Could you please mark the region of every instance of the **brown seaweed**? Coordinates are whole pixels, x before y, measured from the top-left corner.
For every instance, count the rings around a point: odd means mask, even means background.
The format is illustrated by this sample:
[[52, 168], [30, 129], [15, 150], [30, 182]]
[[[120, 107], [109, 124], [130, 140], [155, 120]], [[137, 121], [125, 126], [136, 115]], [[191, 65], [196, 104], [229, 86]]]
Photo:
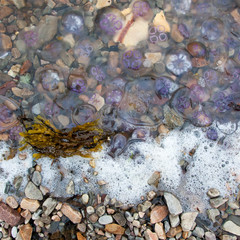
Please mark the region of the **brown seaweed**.
[[72, 129], [59, 130], [48, 120], [43, 119], [42, 117], [38, 116], [34, 120], [23, 118], [21, 120], [24, 126], [26, 131], [19, 134], [24, 138], [21, 142], [24, 146], [19, 149], [21, 150], [25, 149], [27, 146], [31, 146], [37, 153], [32, 155], [37, 159], [41, 157], [49, 157], [53, 159], [56, 159], [60, 157], [69, 157], [75, 155], [79, 155], [86, 158], [90, 158], [92, 157], [91, 153], [99, 151], [102, 147], [102, 144], [108, 140], [112, 133], [105, 131], [98, 126], [98, 122], [97, 120], [73, 127]]

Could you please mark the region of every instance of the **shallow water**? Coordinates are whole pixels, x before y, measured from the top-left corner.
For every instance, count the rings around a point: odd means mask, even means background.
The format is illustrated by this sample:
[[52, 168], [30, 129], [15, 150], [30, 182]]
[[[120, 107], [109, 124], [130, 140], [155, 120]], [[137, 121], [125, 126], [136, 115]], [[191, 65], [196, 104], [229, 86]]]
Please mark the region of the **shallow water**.
[[[158, 189], [174, 191], [182, 201], [187, 209], [204, 211], [207, 205], [206, 192], [210, 187], [217, 187], [226, 196], [233, 196], [237, 190], [239, 171], [236, 167], [239, 163], [238, 125], [240, 105], [240, 24], [239, 1], [192, 1], [188, 0], [176, 1], [138, 1], [113, 3], [109, 1], [87, 2], [61, 0], [47, 3], [27, 0], [25, 6], [0, 6], [14, 11], [1, 19], [2, 27], [0, 38], [0, 83], [0, 106], [2, 114], [0, 121], [1, 138], [15, 147], [20, 138], [18, 133], [25, 130], [16, 117], [20, 115], [30, 118], [40, 115], [51, 122], [57, 129], [71, 129], [76, 126], [99, 118], [101, 128], [116, 134], [104, 146], [104, 150], [96, 155], [96, 169], [91, 168], [88, 164], [88, 160], [77, 157], [66, 159], [60, 158], [58, 163], [51, 165], [51, 160], [45, 158], [37, 161], [42, 166], [43, 182], [57, 196], [65, 196], [66, 186], [70, 180], [75, 180], [77, 194], [89, 190], [106, 192], [125, 203], [135, 203], [151, 188], [146, 182], [154, 171], [161, 171], [162, 177]], [[27, 170], [33, 162], [30, 155], [24, 163], [23, 170], [7, 171], [5, 161], [0, 162], [3, 174], [1, 193], [3, 197], [7, 180], [11, 184], [16, 175], [27, 176]], [[188, 163], [187, 172], [183, 173], [179, 163], [183, 159]], [[22, 160], [9, 160], [15, 167], [22, 165]], [[99, 189], [97, 180], [103, 180], [109, 184]], [[189, 153], [193, 148], [197, 152], [190, 158]], [[60, 179], [59, 170], [64, 172], [64, 179]], [[90, 180], [88, 184], [84, 183], [85, 176]], [[7, 147], [2, 146], [3, 153]], [[162, 133], [171, 130], [169, 134]]]

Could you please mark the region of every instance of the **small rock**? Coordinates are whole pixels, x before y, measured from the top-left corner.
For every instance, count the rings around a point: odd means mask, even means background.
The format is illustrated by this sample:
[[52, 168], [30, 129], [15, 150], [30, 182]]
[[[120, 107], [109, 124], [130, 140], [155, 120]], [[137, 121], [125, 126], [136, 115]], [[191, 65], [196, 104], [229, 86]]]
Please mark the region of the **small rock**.
[[227, 198], [217, 197], [219, 198], [214, 198], [210, 199], [210, 204], [213, 208], [217, 208], [226, 203], [228, 200]]
[[113, 222], [113, 220], [112, 216], [108, 215], [103, 215], [105, 216], [101, 216], [98, 221], [100, 224], [105, 225], [109, 224]]
[[66, 188], [66, 193], [70, 195], [74, 195], [75, 193], [75, 185], [73, 181], [71, 179]]
[[240, 226], [236, 225], [234, 222], [230, 221], [227, 221], [223, 224], [222, 229], [230, 233], [234, 234], [238, 236], [240, 236]]
[[173, 227], [177, 227], [180, 223], [180, 219], [178, 215], [175, 216], [171, 214], [169, 216], [170, 223], [172, 228]]
[[147, 229], [144, 234], [146, 239], [147, 240], [158, 240], [158, 237], [156, 233], [154, 233], [149, 229]]
[[57, 204], [57, 201], [55, 199], [48, 197], [50, 198], [48, 198], [43, 202], [42, 206], [44, 213], [46, 216], [50, 215], [55, 208]]
[[99, 217], [103, 216], [105, 213], [105, 209], [106, 211], [105, 206], [101, 206], [97, 208], [96, 212]]
[[6, 202], [11, 208], [16, 209], [18, 207], [18, 203], [14, 197], [13, 196], [9, 196], [6, 198]]
[[121, 226], [124, 226], [126, 224], [126, 220], [123, 214], [121, 213], [117, 213], [113, 215], [114, 220]]
[[16, 238], [17, 236], [17, 232], [18, 234], [17, 229], [18, 228], [14, 226], [11, 231], [11, 234], [13, 238]]
[[156, 223], [155, 226], [155, 231], [159, 239], [166, 239], [166, 235], [164, 229], [163, 223], [159, 222], [161, 223]]
[[166, 202], [168, 209], [168, 210], [173, 216], [180, 215], [182, 212], [182, 207], [179, 200], [172, 194], [167, 192], [164, 192], [164, 198]]
[[21, 217], [17, 210], [15, 210], [6, 205], [5, 203], [1, 202], [0, 203], [0, 219], [4, 221], [10, 225], [11, 226], [15, 226], [19, 224], [21, 220]]
[[25, 224], [27, 225], [24, 225], [19, 228], [19, 232], [22, 239], [23, 240], [31, 240], [32, 236], [32, 232], [33, 230], [30, 224]]
[[20, 206], [22, 209], [26, 209], [32, 212], [35, 212], [40, 206], [40, 204], [38, 200], [35, 200], [27, 198], [23, 198], [20, 204]]
[[104, 106], [105, 102], [104, 98], [97, 93], [93, 94], [93, 95], [88, 102], [90, 104], [94, 106], [97, 110], [98, 111]]
[[193, 235], [197, 237], [202, 238], [204, 237], [204, 229], [197, 226], [194, 230], [193, 233]]
[[189, 231], [191, 230], [196, 218], [198, 214], [198, 212], [185, 212], [187, 213], [183, 213], [181, 216], [181, 222], [182, 230], [185, 231]]
[[152, 210], [150, 214], [150, 219], [152, 224], [159, 222], [161, 222], [168, 214], [168, 210], [167, 206], [155, 206]]
[[78, 224], [77, 227], [77, 228], [80, 232], [85, 233], [86, 231], [86, 224], [84, 223], [80, 223], [82, 224]]
[[13, 94], [18, 97], [22, 98], [26, 98], [33, 95], [35, 93], [27, 88], [23, 88], [23, 89], [17, 87], [13, 87], [12, 90]]
[[66, 127], [70, 122], [70, 119], [66, 116], [61, 114], [57, 116], [58, 121], [64, 126], [62, 127]]
[[12, 43], [11, 39], [8, 35], [4, 34], [1, 34], [2, 42], [1, 44], [3, 49], [6, 50], [8, 50], [12, 48]]
[[86, 209], [87, 213], [90, 215], [95, 212], [94, 208], [92, 206], [88, 206]]
[[19, 9], [20, 9], [24, 7], [25, 7], [25, 0], [13, 0], [14, 5]]
[[125, 214], [125, 216], [128, 222], [133, 222], [134, 219], [133, 218], [130, 212], [126, 211]]
[[86, 240], [86, 238], [79, 232], [77, 232], [77, 240]]
[[27, 198], [38, 200], [42, 200], [43, 198], [42, 192], [30, 181], [29, 181], [25, 189], [25, 194]]
[[88, 204], [89, 199], [89, 195], [87, 194], [83, 194], [81, 198], [82, 199], [82, 203], [86, 205], [87, 204]]
[[42, 179], [41, 173], [38, 171], [34, 171], [32, 178], [32, 182], [37, 186], [40, 186]]
[[106, 231], [113, 234], [122, 235], [125, 233], [125, 228], [124, 228], [121, 226], [117, 224], [113, 224], [115, 223], [111, 224], [107, 224], [105, 227], [105, 231]]
[[220, 239], [223, 240], [237, 240], [237, 237], [235, 236], [225, 235], [220, 236]]
[[112, 0], [97, 0], [96, 8], [99, 9], [110, 6], [112, 4]]
[[19, 74], [21, 66], [20, 64], [16, 64], [15, 66], [14, 64], [8, 72], [8, 75], [14, 78]]
[[159, 181], [161, 177], [161, 173], [157, 171], [155, 171], [148, 180], [147, 183], [150, 185], [154, 185], [152, 186], [158, 187]]
[[184, 124], [184, 120], [183, 119], [175, 110], [171, 108], [167, 105], [165, 105], [163, 109], [164, 111], [164, 116], [166, 124], [167, 127], [169, 128], [173, 128], [180, 127]]
[[239, 209], [239, 203], [236, 201], [229, 201], [228, 204], [229, 207], [233, 209]]
[[81, 213], [76, 210], [73, 209], [69, 204], [65, 203], [62, 206], [61, 210], [64, 215], [69, 218], [72, 222], [76, 224], [76, 223], [80, 223], [82, 218], [82, 217]]
[[205, 232], [205, 239], [208, 240], [216, 240], [216, 237], [214, 233], [210, 232]]
[[149, 201], [145, 201], [143, 204], [140, 204], [138, 205], [139, 211], [144, 212], [148, 210], [152, 205], [153, 204]]
[[220, 211], [217, 209], [208, 209], [207, 212], [208, 217], [214, 224], [216, 221], [215, 217], [220, 215]]
[[153, 53], [148, 52], [150, 53], [145, 53], [145, 56], [147, 60], [148, 60], [153, 64], [154, 64], [160, 61], [162, 57], [162, 53], [159, 52]]
[[151, 190], [153, 191], [151, 191], [147, 193], [147, 197], [148, 201], [151, 201], [153, 199], [155, 199], [153, 198], [157, 195], [155, 191]]
[[170, 229], [167, 234], [168, 239], [169, 238], [172, 238], [176, 236], [178, 234], [182, 232], [182, 230], [181, 226], [179, 226], [175, 228], [170, 228]]
[[215, 189], [216, 188], [212, 188], [208, 190], [207, 195], [211, 198], [215, 198], [220, 196], [220, 194], [219, 190]]
[[1, 6], [0, 11], [0, 20], [1, 20], [6, 17], [7, 17], [12, 14], [13, 10], [10, 8], [6, 6]]
[[91, 223], [96, 223], [97, 222], [99, 218], [97, 214], [95, 213], [93, 213], [93, 214], [89, 216], [89, 221], [90, 219]]
[[178, 29], [178, 28], [177, 24], [174, 24], [172, 25], [171, 36], [174, 41], [179, 43], [183, 41], [184, 39], [184, 38]]
[[165, 31], [166, 32], [170, 32], [170, 26], [166, 19], [163, 11], [162, 11], [158, 13], [157, 13], [153, 21], [154, 26], [156, 26], [156, 27], [160, 25], [164, 27]]

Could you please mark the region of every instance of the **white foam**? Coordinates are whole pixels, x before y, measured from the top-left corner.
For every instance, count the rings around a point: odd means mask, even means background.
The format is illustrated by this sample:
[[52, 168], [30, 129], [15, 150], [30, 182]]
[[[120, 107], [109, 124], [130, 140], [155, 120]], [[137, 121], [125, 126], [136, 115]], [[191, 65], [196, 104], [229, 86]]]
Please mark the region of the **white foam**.
[[[206, 138], [206, 133], [200, 128], [189, 127], [182, 131], [174, 130], [159, 143], [157, 141], [149, 139], [148, 142], [134, 144], [128, 149], [128, 153], [114, 159], [107, 154], [107, 147], [101, 152], [95, 154], [96, 168], [94, 169], [90, 167], [88, 159], [83, 159], [79, 156], [75, 156], [68, 159], [61, 158], [58, 162], [51, 164], [52, 160], [45, 158], [37, 161], [42, 167], [42, 172], [43, 178], [42, 185], [48, 187], [55, 196], [62, 196], [66, 197], [66, 188], [70, 180], [74, 181], [76, 194], [91, 191], [98, 193], [107, 193], [112, 197], [116, 198], [124, 203], [136, 203], [140, 201], [140, 197], [145, 195], [146, 192], [155, 188], [148, 185], [147, 181], [154, 171], [160, 171], [162, 175], [158, 189], [172, 191], [182, 200], [186, 209], [196, 209], [197, 207], [202, 211], [207, 205], [207, 201], [206, 192], [210, 187], [214, 187], [220, 190], [221, 194], [228, 196], [236, 192], [238, 183], [235, 179], [240, 176], [240, 159], [239, 154], [240, 146], [239, 135], [240, 131], [226, 137], [225, 144], [221, 145]], [[0, 167], [3, 171], [0, 177], [0, 196], [2, 196], [4, 191], [4, 187], [7, 181], [13, 182], [14, 175], [22, 175], [26, 180], [27, 170], [31, 166], [32, 161], [30, 156], [25, 160], [18, 160], [16, 156], [13, 160], [5, 161], [0, 161]], [[179, 164], [180, 159], [185, 159], [190, 163], [186, 174], [183, 174]], [[96, 183], [100, 180], [104, 180], [108, 184], [100, 187]], [[131, 154], [137, 150], [139, 151], [138, 157], [132, 159]], [[192, 158], [188, 153], [195, 147], [196, 151]], [[6, 145], [1, 145], [1, 153], [6, 150]], [[94, 176], [94, 171], [98, 171], [98, 175]], [[88, 179], [89, 183], [84, 182], [85, 177]]]

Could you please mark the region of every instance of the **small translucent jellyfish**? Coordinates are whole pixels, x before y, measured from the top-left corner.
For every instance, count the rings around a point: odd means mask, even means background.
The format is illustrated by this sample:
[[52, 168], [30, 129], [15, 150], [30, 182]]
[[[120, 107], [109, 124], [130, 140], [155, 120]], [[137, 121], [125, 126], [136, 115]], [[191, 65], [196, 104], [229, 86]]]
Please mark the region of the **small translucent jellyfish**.
[[81, 125], [88, 122], [92, 122], [92, 121], [96, 120], [96, 115], [97, 111], [95, 107], [89, 104], [83, 104], [76, 106], [72, 111], [72, 121], [77, 125]]
[[211, 140], [216, 141], [218, 138], [218, 134], [216, 129], [214, 128], [209, 128], [206, 133], [207, 133], [207, 138]]
[[62, 23], [63, 31], [69, 33], [75, 34], [76, 35], [80, 35], [84, 29], [84, 20], [81, 14], [77, 12], [69, 12], [64, 15], [63, 15], [62, 19]]
[[123, 65], [126, 69], [135, 70], [139, 70], [143, 63], [143, 58], [142, 53], [138, 50], [130, 50], [126, 52], [123, 55], [122, 61]]
[[70, 75], [68, 79], [67, 84], [68, 89], [74, 92], [78, 93], [82, 93], [86, 91], [87, 89], [87, 83], [84, 77], [82, 76], [80, 76]]
[[9, 137], [14, 143], [15, 144], [17, 145], [17, 140], [18, 142], [21, 138], [20, 133], [23, 132], [23, 126], [21, 124], [17, 124], [17, 125], [11, 128], [9, 132]]
[[150, 11], [150, 7], [148, 2], [143, 0], [139, 0], [141, 1], [136, 1], [134, 2], [132, 10], [134, 18], [138, 17], [142, 17], [146, 16], [149, 12]]
[[193, 112], [190, 118], [191, 122], [194, 126], [201, 127], [206, 127], [211, 125], [213, 121], [212, 118], [209, 113], [208, 113], [204, 110], [198, 110]]
[[192, 1], [190, 0], [173, 0], [171, 1], [172, 3], [172, 7], [173, 5], [175, 9], [178, 14], [185, 14], [190, 10], [191, 4]]
[[205, 57], [207, 53], [206, 47], [204, 46], [205, 45], [199, 42], [192, 42], [188, 44], [187, 47], [188, 52], [194, 57]]
[[188, 29], [186, 25], [182, 23], [178, 25], [178, 29], [182, 36], [187, 39], [190, 37], [190, 34]]
[[149, 41], [154, 44], [158, 43], [159, 42], [167, 41], [168, 39], [168, 37], [165, 31], [165, 27], [161, 25], [160, 25], [156, 27], [154, 26], [150, 27], [149, 32]]
[[44, 46], [42, 51], [39, 51], [41, 58], [47, 61], [54, 62], [59, 58], [59, 56], [63, 50], [63, 46], [62, 42], [58, 41], [53, 41]]
[[119, 16], [120, 12], [119, 14], [116, 10], [110, 11], [112, 10], [106, 10], [106, 12], [102, 14], [101, 15], [99, 19], [99, 25], [101, 30], [108, 35], [114, 35], [120, 30], [123, 28], [123, 22], [122, 17]]
[[172, 79], [168, 77], [164, 76], [160, 77], [155, 80], [155, 90], [157, 95], [160, 99], [165, 98], [170, 98], [171, 94], [175, 91], [177, 90], [178, 86], [176, 83], [174, 83]]
[[48, 69], [42, 72], [41, 71], [40, 77], [40, 81], [42, 85], [43, 89], [47, 90], [48, 91], [52, 91], [57, 89], [58, 87], [58, 85], [61, 80], [59, 75], [57, 71], [53, 69]]
[[202, 37], [207, 40], [212, 41], [214, 41], [220, 38], [223, 33], [224, 26], [220, 19], [212, 18], [208, 18], [210, 19], [205, 20], [202, 25], [201, 28]]
[[133, 139], [147, 140], [149, 138], [150, 134], [150, 130], [147, 128], [138, 128], [134, 130], [131, 137]]
[[59, 115], [60, 111], [60, 109], [58, 105], [56, 103], [52, 102], [48, 103], [50, 102], [48, 102], [44, 104], [43, 108], [43, 112], [47, 117], [51, 117]]
[[95, 79], [100, 82], [104, 80], [106, 77], [106, 75], [102, 68], [103, 67], [101, 67], [97, 65], [96, 66], [92, 66], [90, 69], [90, 73], [93, 77]]
[[112, 90], [111, 90], [106, 93], [105, 100], [107, 104], [116, 105], [118, 105], [122, 99], [123, 95], [123, 92], [119, 89], [114, 89]]
[[209, 93], [208, 93], [207, 89], [197, 84], [194, 84], [190, 86], [190, 92], [189, 96], [193, 102], [197, 102], [201, 103], [207, 101], [210, 97]]
[[172, 51], [171, 53], [167, 55], [166, 60], [166, 65], [167, 69], [173, 73], [173, 74], [178, 76], [182, 74], [191, 70], [192, 66], [191, 60], [188, 54], [183, 50], [175, 50], [177, 51]]
[[110, 145], [110, 150], [108, 154], [113, 157], [120, 155], [124, 150], [125, 147], [127, 143], [127, 138], [122, 134], [119, 133], [115, 135], [112, 139]]
[[227, 95], [223, 92], [222, 91], [215, 93], [212, 98], [212, 100], [217, 111], [221, 113], [226, 112], [230, 110], [231, 110], [231, 108], [230, 103], [233, 102], [233, 96], [229, 95]]
[[38, 33], [37, 29], [34, 28], [34, 29], [29, 30], [24, 32], [21, 34], [22, 38], [28, 47], [35, 47], [38, 43]]
[[75, 45], [74, 49], [74, 53], [76, 57], [88, 57], [92, 54], [94, 49], [93, 48], [92, 44], [91, 43], [87, 41], [82, 41], [84, 42], [79, 42]]
[[213, 2], [216, 7], [221, 9], [224, 10], [229, 10], [235, 7], [236, 5], [235, 1], [229, 0], [214, 0]]
[[5, 123], [10, 123], [12, 121], [13, 115], [13, 111], [8, 108], [7, 106], [2, 103], [0, 105], [1, 116], [0, 114], [0, 122], [4, 123], [7, 124]]
[[207, 87], [209, 88], [216, 87], [218, 83], [218, 80], [220, 76], [219, 76], [218, 72], [212, 69], [208, 69], [204, 71], [203, 74], [203, 78]]

